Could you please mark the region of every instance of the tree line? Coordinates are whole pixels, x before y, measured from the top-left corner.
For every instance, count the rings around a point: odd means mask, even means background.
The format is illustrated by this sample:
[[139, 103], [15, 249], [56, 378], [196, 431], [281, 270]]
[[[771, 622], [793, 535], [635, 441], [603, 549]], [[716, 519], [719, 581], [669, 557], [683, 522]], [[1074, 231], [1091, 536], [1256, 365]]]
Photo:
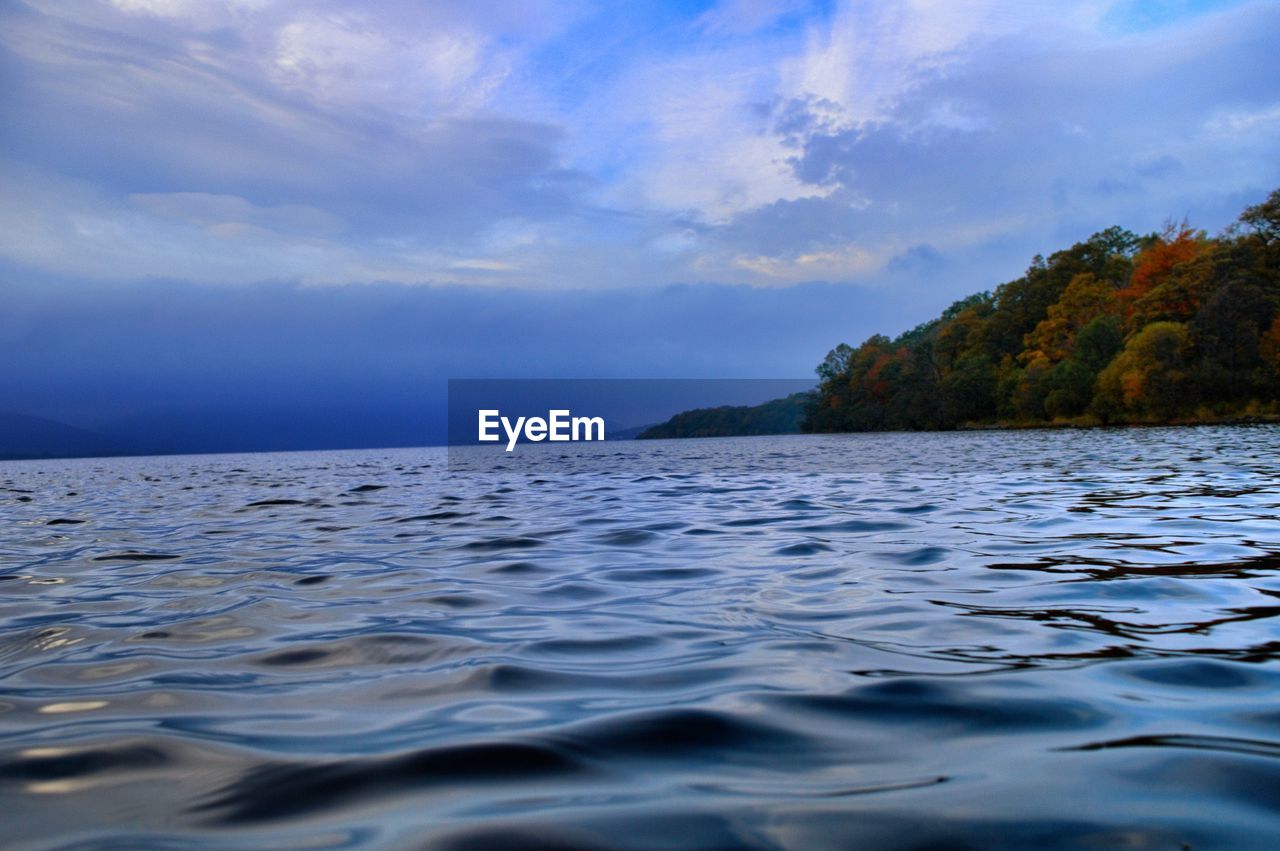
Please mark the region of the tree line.
[[753, 406], [723, 406], [690, 410], [677, 414], [664, 423], [648, 427], [637, 435], [637, 439], [657, 439], [784, 434], [799, 432], [813, 398], [813, 393], [803, 392]]
[[942, 315], [892, 339], [878, 333], [855, 347], [841, 343], [816, 367], [820, 383], [805, 412], [802, 428], [811, 432], [941, 429], [987, 424], [1106, 424], [1220, 420], [1240, 417], [1280, 415], [1280, 192], [1277, 188], [1265, 201], [1242, 212], [1237, 223], [1214, 238], [1184, 222], [1143, 237], [1114, 226], [1047, 258], [1036, 256], [1024, 276], [952, 304]]

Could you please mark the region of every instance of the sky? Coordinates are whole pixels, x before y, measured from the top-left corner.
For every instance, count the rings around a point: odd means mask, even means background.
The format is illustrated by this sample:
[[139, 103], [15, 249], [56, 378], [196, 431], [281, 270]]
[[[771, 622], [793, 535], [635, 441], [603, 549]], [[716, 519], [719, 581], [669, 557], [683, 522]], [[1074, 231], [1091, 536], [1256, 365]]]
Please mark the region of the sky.
[[794, 377], [807, 375], [833, 345], [906, 330], [966, 295], [1017, 277], [1032, 260], [1116, 224], [1147, 233], [1183, 216], [1214, 233], [1280, 183], [1280, 4], [1199, 0], [907, 0], [592, 3], [563, 0], [340, 3], [317, 0], [7, 0], [0, 12], [0, 408], [89, 426], [233, 417], [249, 435], [266, 431], [262, 411], [318, 411], [310, 421], [353, 422], [342, 442], [408, 441], [418, 425], [401, 413], [454, 377]]

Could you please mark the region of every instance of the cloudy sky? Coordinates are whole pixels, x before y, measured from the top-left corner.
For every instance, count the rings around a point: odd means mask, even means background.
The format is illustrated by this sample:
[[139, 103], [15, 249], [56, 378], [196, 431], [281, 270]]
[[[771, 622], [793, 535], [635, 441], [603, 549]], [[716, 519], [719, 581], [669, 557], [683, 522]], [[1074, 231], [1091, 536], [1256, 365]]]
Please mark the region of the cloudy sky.
[[455, 374], [804, 376], [833, 344], [916, 324], [962, 296], [1018, 276], [1036, 252], [1047, 253], [1116, 223], [1144, 233], [1182, 216], [1214, 232], [1280, 182], [1280, 3], [1198, 0], [909, 0], [590, 3], [564, 0], [343, 3], [320, 0], [9, 0], [0, 10], [0, 299], [0, 378], [16, 410], [100, 421], [144, 392], [167, 401], [227, 384], [225, 398], [250, 398], [244, 382], [299, 383], [348, 372], [389, 384]]

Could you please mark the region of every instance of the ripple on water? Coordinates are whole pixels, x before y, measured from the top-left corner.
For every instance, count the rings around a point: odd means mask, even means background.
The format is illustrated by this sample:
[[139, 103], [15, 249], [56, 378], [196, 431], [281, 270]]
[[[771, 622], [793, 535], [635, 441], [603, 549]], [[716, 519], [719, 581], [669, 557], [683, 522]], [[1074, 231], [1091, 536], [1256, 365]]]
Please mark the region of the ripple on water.
[[444, 449], [0, 463], [6, 524], [0, 524], [0, 782], [5, 839], [18, 847], [715, 848], [1271, 848], [1280, 832], [1280, 715], [1273, 699], [1280, 674], [1280, 535], [1280, 428], [1191, 429], [826, 436], [607, 444], [600, 459], [556, 446], [556, 473], [449, 471]]

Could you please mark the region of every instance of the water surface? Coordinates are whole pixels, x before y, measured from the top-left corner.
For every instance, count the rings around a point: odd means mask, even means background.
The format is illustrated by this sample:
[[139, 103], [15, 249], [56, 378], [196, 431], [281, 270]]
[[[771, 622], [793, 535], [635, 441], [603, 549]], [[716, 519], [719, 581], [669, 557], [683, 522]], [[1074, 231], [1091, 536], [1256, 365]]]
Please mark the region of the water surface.
[[3, 463], [0, 474], [0, 841], [17, 848], [494, 848], [1050, 848], [1273, 848], [1280, 824], [1280, 428], [1263, 426], [1106, 431], [819, 436], [557, 446], [553, 469], [450, 472], [442, 449]]

